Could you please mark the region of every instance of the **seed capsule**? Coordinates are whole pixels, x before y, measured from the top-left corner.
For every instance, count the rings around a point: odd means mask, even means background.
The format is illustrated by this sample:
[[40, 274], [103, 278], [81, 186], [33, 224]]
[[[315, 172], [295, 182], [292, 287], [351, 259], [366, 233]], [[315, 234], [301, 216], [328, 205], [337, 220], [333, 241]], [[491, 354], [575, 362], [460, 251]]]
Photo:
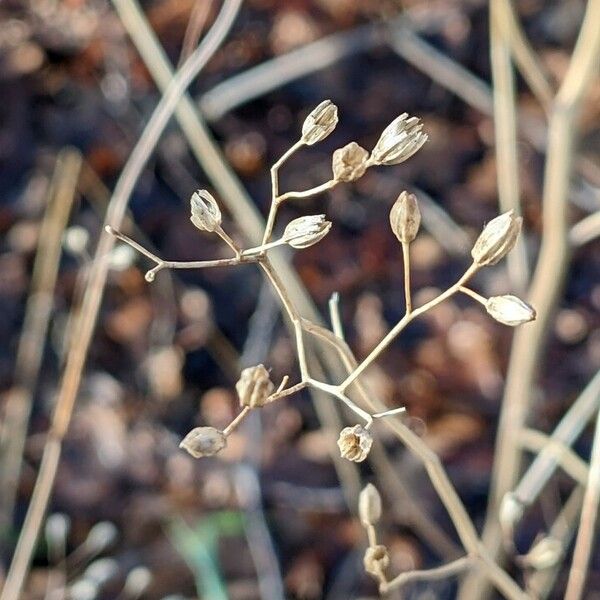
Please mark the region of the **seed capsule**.
[[338, 122], [337, 106], [329, 100], [325, 100], [318, 105], [306, 118], [303, 124], [302, 131], [302, 141], [307, 145], [312, 145], [326, 138], [335, 128]]
[[351, 427], [347, 427], [342, 430], [337, 441], [341, 456], [353, 462], [361, 462], [365, 460], [368, 455], [372, 445], [373, 439], [369, 431], [359, 425]]
[[517, 326], [536, 319], [536, 311], [528, 304], [517, 297], [512, 295], [504, 295], [491, 297], [487, 301], [485, 307], [488, 313], [497, 321], [509, 326]]
[[538, 570], [544, 570], [555, 566], [562, 557], [564, 553], [563, 547], [560, 541], [555, 538], [549, 537], [544, 537], [530, 549], [528, 553], [520, 558], [520, 562], [525, 566]]
[[493, 265], [499, 262], [514, 246], [521, 230], [522, 221], [522, 217], [515, 217], [512, 210], [511, 210], [495, 218], [486, 225], [474, 245], [471, 254], [475, 263], [481, 266]]
[[377, 524], [381, 516], [382, 512], [381, 498], [379, 492], [373, 484], [368, 484], [360, 493], [359, 497], [358, 508], [360, 519], [364, 526]]
[[198, 427], [191, 430], [180, 443], [179, 447], [184, 449], [195, 458], [205, 457], [215, 455], [226, 446], [226, 438], [223, 432], [213, 427]]
[[408, 113], [403, 113], [389, 124], [382, 133], [377, 143], [372, 152], [372, 156], [371, 160], [376, 164], [383, 165], [393, 165], [398, 164], [406, 160], [416, 153], [428, 139], [428, 135], [421, 131], [422, 125], [419, 118], [415, 117], [409, 117]]
[[390, 222], [392, 230], [401, 243], [411, 243], [415, 238], [419, 229], [421, 220], [421, 216], [416, 196], [405, 191], [403, 191], [394, 204], [390, 212]]
[[241, 373], [240, 378], [236, 384], [236, 389], [241, 406], [246, 406], [254, 408], [258, 408], [264, 406], [268, 401], [269, 396], [273, 392], [274, 386], [267, 370], [262, 364], [244, 369]]
[[335, 180], [340, 181], [349, 182], [354, 181], [361, 177], [366, 171], [369, 152], [355, 142], [351, 142], [342, 148], [335, 150], [332, 157], [332, 169]]
[[286, 227], [282, 238], [292, 247], [299, 249], [310, 247], [320, 241], [330, 230], [332, 223], [326, 220], [324, 215], [309, 215], [292, 220]]
[[198, 229], [210, 232], [214, 232], [221, 224], [222, 219], [220, 210], [216, 201], [212, 195], [206, 190], [198, 190], [191, 196], [191, 221]]

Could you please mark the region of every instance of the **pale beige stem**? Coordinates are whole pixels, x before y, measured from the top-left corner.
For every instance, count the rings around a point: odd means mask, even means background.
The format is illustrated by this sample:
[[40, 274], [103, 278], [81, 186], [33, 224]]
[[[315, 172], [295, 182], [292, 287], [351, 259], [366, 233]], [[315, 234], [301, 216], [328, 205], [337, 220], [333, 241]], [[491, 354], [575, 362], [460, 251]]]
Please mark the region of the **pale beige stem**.
[[579, 524], [578, 534], [576, 539], [572, 563], [565, 595], [565, 600], [580, 600], [583, 596], [588, 569], [595, 538], [598, 515], [598, 509], [600, 502], [600, 412], [597, 418], [590, 460], [589, 472]]
[[404, 269], [404, 282], [405, 306], [406, 314], [410, 314], [412, 311], [411, 279], [410, 266], [410, 243], [402, 242], [403, 267]]

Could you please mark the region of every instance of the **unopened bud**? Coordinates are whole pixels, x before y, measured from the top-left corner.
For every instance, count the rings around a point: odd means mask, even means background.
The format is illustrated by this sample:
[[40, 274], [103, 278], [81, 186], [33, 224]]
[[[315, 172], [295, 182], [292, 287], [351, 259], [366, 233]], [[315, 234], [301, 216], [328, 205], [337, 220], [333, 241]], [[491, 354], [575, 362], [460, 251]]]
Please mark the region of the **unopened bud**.
[[563, 546], [561, 542], [555, 538], [549, 537], [544, 537], [534, 545], [526, 555], [518, 557], [522, 565], [538, 570], [542, 570], [554, 567], [562, 557], [564, 552]]
[[375, 164], [386, 165], [393, 165], [398, 164], [406, 160], [416, 153], [428, 139], [428, 135], [421, 131], [422, 125], [419, 118], [415, 117], [409, 117], [408, 113], [403, 113], [389, 124], [382, 133], [372, 152], [372, 160]]
[[495, 218], [486, 225], [474, 245], [471, 254], [475, 263], [480, 266], [493, 265], [497, 263], [513, 249], [521, 229], [522, 221], [522, 217], [515, 217], [512, 210], [511, 210]]
[[359, 516], [363, 525], [367, 526], [376, 524], [380, 519], [382, 511], [381, 498], [379, 492], [373, 484], [368, 484], [360, 493], [359, 497], [358, 508]]
[[504, 295], [491, 297], [486, 302], [485, 307], [488, 313], [497, 321], [509, 326], [517, 326], [536, 319], [536, 311], [528, 304], [517, 297], [512, 295]]
[[516, 523], [519, 522], [523, 515], [524, 511], [524, 505], [513, 493], [509, 492], [504, 495], [500, 504], [498, 518], [501, 527], [505, 536], [507, 537], [511, 537]]
[[195, 458], [205, 457], [215, 455], [226, 446], [226, 438], [223, 432], [213, 427], [198, 427], [191, 430], [180, 443], [179, 447], [184, 449]]
[[106, 521], [102, 521], [92, 526], [84, 543], [88, 552], [99, 553], [115, 542], [118, 537], [118, 531], [116, 526], [112, 522]]
[[260, 365], [247, 368], [242, 371], [240, 377], [235, 387], [240, 401], [240, 405], [255, 408], [264, 406], [268, 401], [270, 395], [274, 389], [274, 385], [271, 380], [268, 371], [261, 363]]
[[337, 106], [329, 100], [325, 100], [318, 105], [306, 118], [302, 127], [302, 142], [307, 145], [312, 145], [326, 138], [335, 128], [338, 122]]
[[355, 142], [351, 142], [342, 148], [335, 150], [332, 157], [332, 168], [334, 179], [338, 181], [349, 182], [357, 180], [365, 173], [367, 166], [367, 162], [369, 155], [368, 151]]
[[419, 229], [421, 220], [421, 216], [416, 196], [405, 191], [403, 191], [394, 204], [390, 212], [390, 224], [393, 232], [401, 243], [411, 243], [415, 238]]
[[299, 249], [310, 247], [320, 241], [329, 231], [331, 227], [331, 222], [326, 220], [324, 215], [310, 215], [295, 219], [288, 224], [284, 231], [283, 238], [290, 246]]
[[368, 573], [376, 577], [380, 577], [389, 565], [390, 561], [388, 552], [386, 547], [382, 545], [378, 545], [367, 548], [363, 561], [365, 569]]
[[342, 457], [354, 462], [361, 462], [365, 460], [368, 455], [372, 445], [373, 439], [369, 431], [360, 425], [356, 425], [352, 427], [346, 427], [340, 433], [337, 443]]
[[210, 232], [214, 232], [221, 224], [222, 219], [220, 210], [214, 197], [206, 190], [198, 190], [191, 196], [191, 221], [198, 229]]

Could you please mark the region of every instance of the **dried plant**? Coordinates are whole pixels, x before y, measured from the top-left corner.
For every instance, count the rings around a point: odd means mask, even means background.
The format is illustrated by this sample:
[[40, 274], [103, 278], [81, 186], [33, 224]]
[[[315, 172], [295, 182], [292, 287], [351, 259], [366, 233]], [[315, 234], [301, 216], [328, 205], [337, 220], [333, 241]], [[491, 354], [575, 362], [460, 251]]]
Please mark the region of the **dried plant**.
[[[279, 170], [299, 149], [323, 141], [335, 128], [338, 121], [338, 108], [327, 99], [319, 104], [304, 121], [301, 136], [271, 168], [272, 195], [270, 208], [261, 244], [250, 248], [241, 249], [222, 228], [221, 211], [215, 198], [206, 190], [198, 190], [191, 195], [191, 221], [200, 230], [217, 234], [233, 251], [231, 258], [197, 261], [173, 261], [162, 259], [119, 231], [107, 226], [107, 231], [151, 260], [155, 264], [146, 274], [146, 280], [151, 282], [162, 269], [195, 269], [222, 267], [253, 263], [261, 269], [272, 286], [293, 326], [300, 380], [291, 386], [287, 375], [276, 388], [266, 368], [260, 365], [243, 370], [236, 387], [242, 409], [230, 424], [221, 431], [211, 427], [195, 427], [180, 444], [194, 457], [212, 456], [226, 446], [227, 438], [251, 411], [307, 388], [319, 390], [340, 401], [353, 412], [359, 422], [340, 431], [338, 442], [341, 457], [358, 463], [368, 456], [373, 440], [372, 430], [375, 420], [392, 417], [405, 411], [403, 407], [373, 413], [352, 398], [351, 388], [408, 324], [455, 294], [462, 293], [480, 302], [494, 319], [507, 325], [516, 326], [535, 319], [535, 309], [513, 295], [485, 298], [466, 285], [481, 268], [495, 264], [508, 254], [515, 245], [521, 228], [521, 218], [508, 211], [487, 224], [473, 246], [471, 263], [454, 284], [421, 306], [413, 307], [410, 274], [410, 245], [418, 234], [421, 217], [416, 196], [405, 191], [400, 194], [390, 211], [390, 225], [402, 248], [404, 269], [405, 314], [360, 363], [356, 363], [342, 382], [336, 384], [314, 378], [308, 370], [305, 334], [312, 333], [326, 339], [334, 334], [304, 318], [296, 308], [278, 272], [271, 261], [269, 251], [279, 246], [287, 245], [295, 249], [303, 249], [318, 243], [328, 234], [333, 224], [321, 214], [302, 216], [288, 223], [280, 237], [272, 239], [279, 208], [288, 200], [307, 198], [359, 178], [371, 167], [382, 165], [396, 165], [410, 158], [428, 140], [419, 118], [402, 114], [385, 129], [370, 154], [354, 141], [334, 152], [332, 158], [332, 176], [328, 181], [307, 190], [280, 192]], [[497, 586], [510, 598], [526, 597], [511, 579], [477, 551], [478, 542], [469, 541], [469, 557], [439, 568], [439, 576], [464, 570], [476, 562], [486, 569]], [[385, 578], [384, 573], [389, 561], [385, 548], [377, 544], [372, 524], [368, 524], [370, 545], [365, 558], [365, 568], [378, 579], [382, 591], [399, 585]], [[378, 501], [361, 498], [361, 506], [376, 506]], [[469, 534], [463, 537], [471, 539], [472, 525], [468, 524]], [[363, 523], [368, 509], [361, 508]]]

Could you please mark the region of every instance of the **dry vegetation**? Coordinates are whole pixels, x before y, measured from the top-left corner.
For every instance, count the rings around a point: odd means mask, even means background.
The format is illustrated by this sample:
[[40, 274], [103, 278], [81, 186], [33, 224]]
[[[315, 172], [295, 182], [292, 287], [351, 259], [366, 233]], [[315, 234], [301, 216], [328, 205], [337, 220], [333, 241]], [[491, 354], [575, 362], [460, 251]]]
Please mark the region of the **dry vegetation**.
[[0, 445], [1, 600], [24, 598], [355, 598], [379, 595], [413, 598], [593, 598], [600, 590], [600, 566], [595, 543], [600, 492], [600, 357], [598, 337], [599, 132], [600, 1], [551, 3], [301, 2], [290, 6], [261, 0], [76, 2], [32, 1], [0, 6], [0, 66], [7, 110], [4, 130], [1, 295], [5, 313]]

